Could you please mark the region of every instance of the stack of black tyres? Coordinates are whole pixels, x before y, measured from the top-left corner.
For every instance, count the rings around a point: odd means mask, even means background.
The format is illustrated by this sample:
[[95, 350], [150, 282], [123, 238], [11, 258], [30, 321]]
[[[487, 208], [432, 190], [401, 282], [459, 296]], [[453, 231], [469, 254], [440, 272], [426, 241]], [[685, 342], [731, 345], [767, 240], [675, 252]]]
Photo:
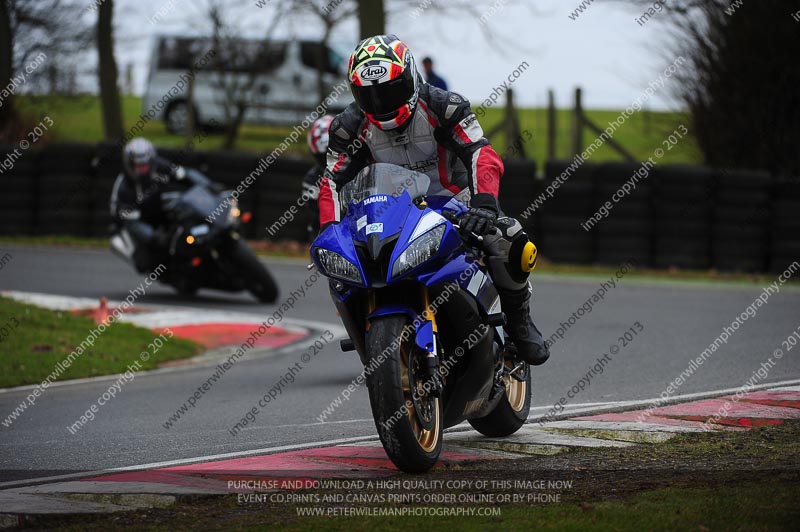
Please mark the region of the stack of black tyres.
[[[260, 202], [258, 195], [258, 182], [265, 178], [264, 173], [260, 176], [250, 185], [245, 184], [247, 177], [255, 170], [259, 163], [259, 155], [215, 151], [205, 153], [205, 163], [200, 169], [213, 181], [221, 183], [230, 190], [234, 190], [241, 185], [242, 192], [238, 197], [238, 205], [242, 213], [248, 212], [254, 213]], [[256, 225], [256, 220], [252, 220], [248, 223], [243, 225], [241, 231], [246, 238], [260, 237]]]
[[696, 167], [672, 165], [656, 167], [651, 178], [655, 187], [653, 191], [654, 241], [654, 266], [658, 268], [668, 268], [705, 269], [711, 265], [710, 244], [714, 200], [717, 182], [712, 171], [704, 167]]
[[39, 163], [38, 207], [37, 232], [43, 235], [58, 235], [87, 236], [93, 223], [92, 210], [94, 201], [92, 171], [92, 162], [96, 154], [95, 145], [72, 143], [61, 143], [44, 146], [38, 153]]
[[37, 196], [38, 184], [38, 159], [35, 152], [19, 150], [19, 159], [14, 152], [14, 147], [3, 145], [0, 149], [0, 161], [6, 161], [9, 168], [0, 168], [0, 234], [9, 235], [29, 235], [34, 234], [36, 227], [36, 219], [38, 208]]
[[[653, 222], [651, 204], [653, 185], [649, 175], [642, 171], [637, 182], [629, 184], [630, 193], [624, 196], [618, 192], [623, 185], [632, 179], [634, 175], [642, 166], [638, 163], [606, 163], [599, 166], [594, 174], [595, 184], [595, 210], [609, 201], [613, 206], [608, 217], [599, 221], [593, 230], [596, 236], [594, 243], [595, 249], [594, 254], [595, 262], [602, 264], [617, 265], [629, 261], [641, 266], [650, 265], [652, 257], [652, 244]], [[616, 204], [611, 198], [616, 194], [619, 200]]]
[[771, 223], [770, 255], [769, 266], [770, 271], [777, 273], [783, 272], [787, 267], [795, 261], [800, 261], [800, 177], [793, 178], [783, 178], [776, 180], [774, 184], [773, 217]]
[[93, 197], [92, 218], [90, 236], [105, 237], [109, 236], [112, 221], [110, 213], [110, 201], [113, 185], [122, 170], [121, 148], [118, 143], [104, 142], [99, 144], [92, 165], [92, 175], [94, 180], [92, 193]]
[[511, 159], [504, 161], [505, 170], [500, 183], [499, 196], [499, 201], [501, 209], [506, 216], [517, 218], [521, 223], [529, 236], [534, 242], [538, 242], [538, 232], [537, 213], [522, 216], [537, 196], [543, 189], [543, 180], [536, 179], [536, 161]]
[[768, 174], [755, 171], [727, 170], [719, 170], [719, 182], [716, 190], [712, 238], [712, 266], [722, 271], [734, 271], [753, 272], [766, 271], [768, 264], [771, 212], [772, 181]]
[[[309, 160], [293, 158], [283, 156], [274, 162], [259, 180], [259, 193], [262, 199], [256, 212], [256, 218], [258, 222], [258, 238], [263, 238], [274, 241], [287, 240], [307, 241], [307, 228], [309, 217], [307, 204], [300, 205], [303, 192], [303, 179], [305, 174], [314, 164]], [[273, 233], [268, 232], [269, 227], [273, 227]]]
[[[594, 213], [594, 186], [593, 177], [596, 167], [587, 163], [572, 171], [569, 178], [554, 192], [552, 197], [546, 196], [538, 219], [541, 230], [541, 243], [537, 243], [543, 256], [553, 261], [586, 264], [593, 261], [593, 235], [582, 228], [581, 224]], [[545, 169], [545, 188], [550, 184], [569, 167], [572, 161], [547, 161]]]

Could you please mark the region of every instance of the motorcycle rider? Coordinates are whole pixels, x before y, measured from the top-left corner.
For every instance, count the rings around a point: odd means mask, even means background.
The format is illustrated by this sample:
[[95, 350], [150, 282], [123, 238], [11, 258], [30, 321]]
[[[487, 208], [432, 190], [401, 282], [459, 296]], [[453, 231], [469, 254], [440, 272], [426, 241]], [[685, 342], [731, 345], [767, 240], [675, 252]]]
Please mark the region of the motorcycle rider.
[[307, 144], [316, 164], [306, 173], [303, 183], [304, 197], [310, 199], [306, 204], [309, 221], [307, 227], [310, 242], [319, 233], [319, 215], [318, 200], [320, 181], [326, 166], [326, 157], [329, 141], [329, 128], [334, 116], [324, 115], [318, 119], [311, 125], [307, 137]]
[[122, 160], [123, 171], [118, 176], [113, 186], [110, 201], [111, 216], [120, 234], [129, 236], [133, 250], [131, 259], [138, 272], [143, 273], [150, 271], [158, 266], [158, 257], [168, 249], [170, 236], [162, 225], [167, 221], [161, 207], [160, 193], [172, 190], [185, 190], [195, 185], [204, 185], [218, 192], [218, 187], [197, 172], [187, 172], [185, 168], [158, 156], [152, 143], [140, 136], [131, 140], [123, 147]]
[[506, 332], [513, 342], [521, 359], [534, 365], [543, 364], [549, 357], [549, 351], [540, 332], [532, 321], [529, 305], [531, 294], [528, 277], [536, 262], [536, 250], [518, 220], [502, 215], [498, 203], [499, 182], [504, 169], [502, 161], [483, 134], [481, 127], [467, 100], [461, 95], [434, 87], [422, 80], [409, 47], [394, 35], [380, 35], [362, 40], [349, 59], [348, 78], [355, 101], [333, 120], [330, 127], [327, 165], [319, 194], [320, 225], [324, 227], [339, 220], [340, 210], [337, 190], [355, 177], [360, 170], [372, 163], [392, 163], [426, 174], [432, 179], [428, 194], [455, 196], [470, 206], [459, 222], [461, 234], [482, 236], [487, 265], [500, 297], [503, 310], [507, 317]]

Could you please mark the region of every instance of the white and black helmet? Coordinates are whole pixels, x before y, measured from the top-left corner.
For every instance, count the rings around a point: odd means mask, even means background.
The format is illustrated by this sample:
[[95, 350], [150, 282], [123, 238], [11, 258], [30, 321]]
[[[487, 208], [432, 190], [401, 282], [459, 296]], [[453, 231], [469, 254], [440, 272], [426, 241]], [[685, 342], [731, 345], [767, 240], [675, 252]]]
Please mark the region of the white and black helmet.
[[150, 178], [152, 174], [156, 156], [156, 150], [151, 142], [141, 137], [137, 137], [128, 142], [123, 149], [123, 165], [126, 175], [137, 181], [144, 181]]

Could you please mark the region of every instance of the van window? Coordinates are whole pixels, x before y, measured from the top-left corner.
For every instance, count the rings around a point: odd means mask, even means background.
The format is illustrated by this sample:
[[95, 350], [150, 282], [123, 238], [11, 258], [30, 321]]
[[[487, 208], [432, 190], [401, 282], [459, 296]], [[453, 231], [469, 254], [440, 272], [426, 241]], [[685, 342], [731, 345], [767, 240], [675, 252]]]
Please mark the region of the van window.
[[225, 50], [215, 58], [225, 66], [225, 71], [231, 72], [248, 73], [254, 71], [260, 73], [268, 73], [280, 67], [286, 59], [287, 42], [275, 42], [269, 43], [251, 40], [225, 40]]
[[204, 39], [188, 38], [162, 38], [159, 43], [158, 58], [157, 68], [160, 70], [187, 70], [191, 69], [196, 58], [203, 55], [205, 49], [209, 48], [208, 41]]
[[304, 65], [317, 70], [318, 61], [321, 55], [323, 71], [329, 73], [336, 75], [341, 74], [340, 69], [343, 63], [343, 58], [332, 49], [324, 46], [321, 42], [302, 41], [301, 44], [301, 61]]
[[[265, 43], [261, 41], [238, 39], [223, 39], [223, 50], [218, 50], [214, 57], [214, 64], [223, 65], [226, 72], [239, 72], [250, 73], [255, 66], [257, 72], [266, 73], [276, 69], [284, 63], [286, 56], [287, 42]], [[174, 38], [170, 37], [161, 39], [159, 45], [157, 69], [162, 70], [190, 70], [196, 60], [213, 47], [213, 40], [206, 38]]]

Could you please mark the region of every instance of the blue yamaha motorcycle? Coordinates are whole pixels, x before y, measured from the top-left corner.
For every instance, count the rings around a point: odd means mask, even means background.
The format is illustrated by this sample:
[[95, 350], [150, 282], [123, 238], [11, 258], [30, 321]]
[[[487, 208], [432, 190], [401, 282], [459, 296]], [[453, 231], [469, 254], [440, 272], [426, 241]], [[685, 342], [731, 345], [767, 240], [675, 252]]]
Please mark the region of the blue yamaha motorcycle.
[[373, 417], [383, 446], [392, 462], [405, 472], [424, 472], [434, 466], [442, 449], [443, 430], [467, 420], [474, 428], [486, 436], [507, 436], [517, 431], [528, 418], [531, 396], [530, 368], [506, 345], [502, 327], [505, 321], [497, 292], [482, 263], [478, 236], [465, 243], [458, 231], [458, 219], [468, 208], [454, 197], [425, 196], [431, 181], [429, 176], [390, 164], [374, 164], [363, 169], [354, 180], [343, 187], [339, 197], [343, 211], [341, 221], [326, 228], [313, 242], [310, 251], [313, 263], [330, 281], [330, 292], [350, 339], [341, 342], [343, 351], [356, 350], [364, 365]]

